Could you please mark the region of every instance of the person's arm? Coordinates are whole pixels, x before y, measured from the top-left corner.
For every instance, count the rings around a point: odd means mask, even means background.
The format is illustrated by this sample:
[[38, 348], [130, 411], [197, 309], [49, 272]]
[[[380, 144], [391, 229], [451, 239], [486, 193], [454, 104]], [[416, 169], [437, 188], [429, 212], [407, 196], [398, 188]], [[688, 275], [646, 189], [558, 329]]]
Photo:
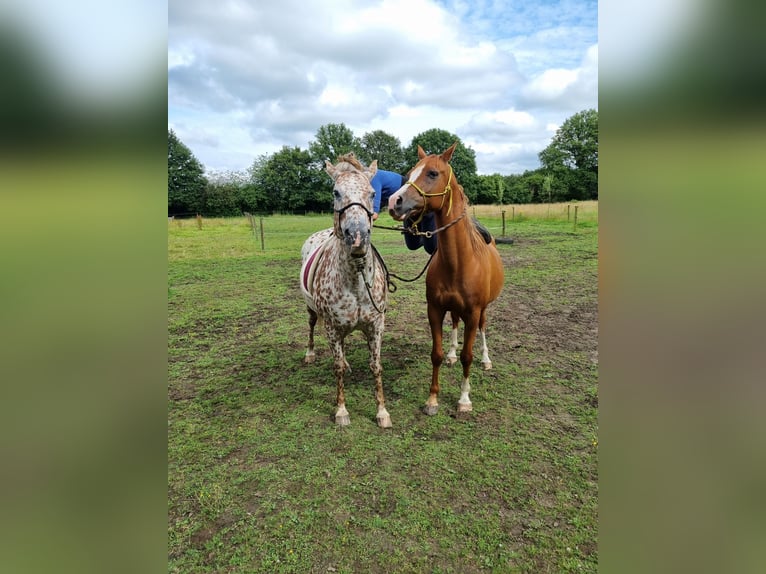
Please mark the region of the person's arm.
[[382, 189], [382, 180], [379, 178], [373, 177], [370, 183], [375, 191], [375, 196], [373, 202], [373, 213], [374, 211], [373, 220], [377, 219], [380, 210]]

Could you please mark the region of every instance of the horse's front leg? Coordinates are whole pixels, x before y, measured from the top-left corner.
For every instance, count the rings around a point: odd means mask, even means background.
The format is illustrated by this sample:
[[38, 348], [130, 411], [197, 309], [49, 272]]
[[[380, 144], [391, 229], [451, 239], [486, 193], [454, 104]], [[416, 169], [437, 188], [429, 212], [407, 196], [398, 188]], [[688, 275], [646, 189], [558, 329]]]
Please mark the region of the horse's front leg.
[[429, 303], [428, 308], [428, 315], [430, 328], [432, 336], [432, 350], [431, 354], [432, 370], [432, 378], [429, 396], [424, 407], [424, 413], [430, 416], [437, 414], [438, 410], [439, 378], [439, 372], [444, 356], [443, 345], [443, 322], [446, 311], [437, 308]]
[[382, 382], [382, 369], [380, 353], [382, 341], [383, 325], [382, 324], [373, 326], [370, 333], [367, 337], [370, 356], [370, 361], [369, 365], [375, 381], [375, 393], [377, 405], [377, 413], [376, 417], [377, 423], [380, 428], [391, 428], [392, 424], [390, 416], [385, 407], [385, 401]]
[[463, 381], [461, 387], [461, 394], [458, 403], [458, 411], [459, 413], [472, 411], [472, 404], [469, 397], [470, 389], [470, 385], [469, 378], [471, 365], [473, 361], [473, 346], [475, 341], [478, 328], [479, 318], [480, 313], [475, 313], [465, 321], [464, 342], [460, 357], [463, 370]]
[[337, 408], [335, 416], [335, 421], [338, 426], [346, 426], [350, 424], [350, 417], [345, 405], [344, 384], [344, 378], [345, 372], [348, 366], [344, 355], [343, 342], [343, 337], [336, 333], [331, 333], [328, 328], [328, 337], [333, 356], [333, 367], [336, 380], [337, 389], [336, 402]]

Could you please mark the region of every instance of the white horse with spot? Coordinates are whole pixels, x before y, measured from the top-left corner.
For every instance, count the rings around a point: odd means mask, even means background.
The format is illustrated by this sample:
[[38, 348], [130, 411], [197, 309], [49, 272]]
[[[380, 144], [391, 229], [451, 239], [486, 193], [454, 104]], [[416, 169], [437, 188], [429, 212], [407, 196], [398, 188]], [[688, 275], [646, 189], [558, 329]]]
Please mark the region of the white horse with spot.
[[380, 352], [385, 321], [387, 285], [384, 269], [371, 244], [374, 190], [369, 182], [377, 171], [377, 161], [364, 168], [352, 153], [340, 157], [336, 165], [326, 161], [326, 170], [334, 182], [334, 227], [316, 233], [309, 237], [302, 247], [301, 289], [308, 309], [310, 330], [305, 362], [310, 363], [315, 360], [314, 331], [318, 318], [322, 318], [333, 357], [334, 372], [337, 385], [337, 410], [335, 416], [336, 425], [344, 426], [350, 424], [350, 417], [345, 405], [344, 376], [349, 367], [345, 358], [344, 343], [345, 337], [355, 330], [361, 331], [367, 340], [370, 356], [369, 365], [374, 377], [377, 406], [376, 421], [381, 428], [391, 427], [390, 414], [386, 411], [382, 383], [382, 371]]

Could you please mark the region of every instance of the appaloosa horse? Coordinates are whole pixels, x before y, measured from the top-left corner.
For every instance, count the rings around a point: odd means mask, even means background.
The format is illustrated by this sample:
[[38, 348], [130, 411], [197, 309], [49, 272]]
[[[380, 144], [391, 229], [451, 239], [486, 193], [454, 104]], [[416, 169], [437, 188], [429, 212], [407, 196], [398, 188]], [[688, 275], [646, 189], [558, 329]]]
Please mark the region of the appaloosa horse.
[[367, 341], [370, 355], [369, 365], [375, 380], [375, 391], [378, 409], [376, 419], [381, 428], [391, 427], [390, 414], [386, 411], [382, 383], [382, 371], [380, 353], [384, 328], [387, 293], [384, 268], [371, 243], [374, 191], [369, 182], [378, 169], [376, 160], [366, 169], [351, 153], [340, 157], [336, 166], [326, 161], [326, 171], [334, 181], [334, 228], [317, 232], [307, 239], [302, 249], [301, 289], [308, 309], [310, 330], [305, 362], [310, 363], [315, 360], [314, 343], [314, 329], [318, 318], [322, 318], [334, 360], [334, 370], [337, 386], [337, 410], [335, 416], [336, 423], [341, 426], [350, 425], [350, 417], [345, 405], [344, 386], [344, 375], [349, 366], [345, 358], [344, 338], [356, 329], [362, 331]]
[[449, 163], [456, 146], [454, 144], [440, 155], [428, 155], [418, 146], [419, 161], [410, 172], [407, 182], [389, 199], [389, 214], [399, 222], [411, 217], [417, 223], [425, 213], [434, 211], [438, 236], [438, 246], [426, 277], [426, 292], [428, 317], [432, 338], [432, 379], [429, 397], [424, 408], [425, 414], [432, 415], [438, 412], [439, 370], [444, 358], [442, 344], [444, 317], [449, 310], [453, 321], [451, 357], [457, 344], [457, 320], [462, 319], [465, 325], [463, 346], [460, 356], [463, 372], [463, 380], [457, 412], [471, 411], [469, 374], [473, 358], [473, 347], [478, 329], [481, 336], [482, 352], [482, 363], [485, 369], [491, 368], [486, 341], [487, 305], [499, 296], [504, 280], [503, 265], [494, 241], [489, 234], [483, 236], [467, 213], [468, 201]]

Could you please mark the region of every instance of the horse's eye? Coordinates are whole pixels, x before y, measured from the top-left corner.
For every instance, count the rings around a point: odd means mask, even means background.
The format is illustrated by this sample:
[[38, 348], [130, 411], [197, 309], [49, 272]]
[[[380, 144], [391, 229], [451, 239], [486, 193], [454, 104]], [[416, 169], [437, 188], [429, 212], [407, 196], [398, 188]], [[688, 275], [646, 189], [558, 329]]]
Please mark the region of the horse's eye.
[[437, 172], [439, 171], [431, 169], [433, 170], [429, 170], [427, 174], [429, 178], [434, 179], [440, 174]]
[[336, 199], [340, 199], [341, 197], [341, 196], [340, 192], [336, 189], [334, 189], [333, 192], [334, 192], [334, 196]]

